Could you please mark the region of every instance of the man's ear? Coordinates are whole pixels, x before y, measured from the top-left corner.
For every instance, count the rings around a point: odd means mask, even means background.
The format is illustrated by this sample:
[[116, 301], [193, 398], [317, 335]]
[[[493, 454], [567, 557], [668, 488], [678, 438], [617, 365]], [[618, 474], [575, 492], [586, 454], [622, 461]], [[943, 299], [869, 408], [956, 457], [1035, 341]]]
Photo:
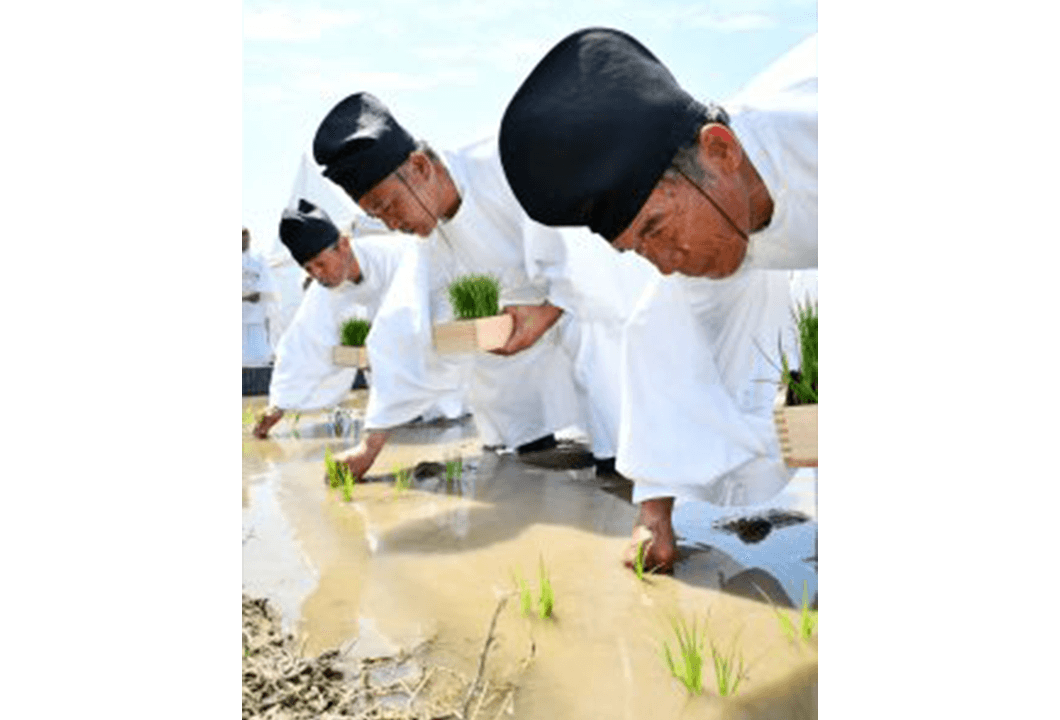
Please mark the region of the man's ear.
[[700, 159], [706, 169], [712, 170], [724, 174], [732, 174], [736, 172], [743, 160], [743, 151], [733, 132], [726, 126], [716, 123], [708, 123], [701, 128], [698, 135], [698, 143], [700, 150]]
[[432, 169], [432, 163], [425, 153], [419, 150], [414, 150], [410, 155], [408, 159], [410, 170], [413, 174], [421, 179], [426, 180], [429, 176]]

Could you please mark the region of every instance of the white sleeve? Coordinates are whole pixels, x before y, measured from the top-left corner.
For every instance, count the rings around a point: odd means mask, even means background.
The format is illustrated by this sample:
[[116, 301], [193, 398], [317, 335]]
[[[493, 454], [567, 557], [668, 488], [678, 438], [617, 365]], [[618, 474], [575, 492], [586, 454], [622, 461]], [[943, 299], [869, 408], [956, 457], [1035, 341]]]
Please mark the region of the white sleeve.
[[432, 343], [428, 276], [429, 266], [427, 253], [417, 247], [403, 258], [386, 291], [366, 342], [372, 373], [364, 426], [369, 429], [382, 429], [405, 423], [427, 412], [442, 398], [461, 389], [468, 370], [465, 361], [443, 359], [435, 351]]

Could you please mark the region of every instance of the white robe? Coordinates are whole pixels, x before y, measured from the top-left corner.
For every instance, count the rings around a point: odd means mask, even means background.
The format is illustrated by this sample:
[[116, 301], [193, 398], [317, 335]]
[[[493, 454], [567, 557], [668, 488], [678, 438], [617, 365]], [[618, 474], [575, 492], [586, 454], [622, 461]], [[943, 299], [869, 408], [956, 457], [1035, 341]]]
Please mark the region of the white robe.
[[431, 347], [426, 287], [426, 265], [422, 250], [409, 239], [393, 235], [355, 237], [351, 245], [362, 271], [361, 283], [346, 282], [332, 290], [314, 282], [310, 285], [291, 323], [280, 342], [270, 388], [270, 404], [285, 409], [309, 410], [337, 405], [350, 390], [357, 370], [332, 365], [332, 347], [340, 343], [340, 327], [348, 319], [356, 317], [373, 322], [366, 344], [371, 370], [365, 425], [367, 429], [383, 429], [419, 418], [458, 417], [467, 411], [463, 400], [465, 379], [457, 369], [443, 365]]
[[243, 297], [256, 292], [261, 295], [257, 302], [242, 301], [242, 339], [243, 347], [242, 366], [247, 367], [265, 367], [273, 361], [273, 339], [270, 326], [271, 309], [279, 301], [279, 295], [266, 262], [257, 254], [249, 250], [242, 252], [242, 291]]
[[656, 497], [705, 500], [718, 505], [744, 505], [767, 501], [786, 485], [791, 474], [781, 460], [770, 408], [779, 377], [779, 342], [794, 365], [798, 363], [791, 309], [792, 295], [810, 290], [816, 298], [816, 274], [789, 271], [817, 266], [816, 36], [793, 49], [725, 107], [731, 112], [733, 128], [774, 199], [774, 215], [767, 229], [751, 235], [747, 260], [736, 274], [722, 281], [679, 276], [661, 277], [641, 299], [625, 330], [621, 428], [616, 468], [635, 481], [634, 502]]
[[[470, 273], [490, 273], [501, 282], [500, 304], [538, 304], [548, 298], [544, 283], [531, 281], [524, 266], [525, 250], [524, 237], [526, 216], [505, 185], [498, 187], [496, 170], [491, 165], [491, 144], [480, 143], [454, 153], [444, 153], [445, 164], [461, 196], [461, 205], [453, 218], [440, 224], [427, 240], [431, 266], [430, 291], [434, 322], [444, 322], [453, 319], [447, 288], [454, 279]], [[571, 359], [560, 344], [560, 326], [567, 321], [563, 318], [533, 346], [513, 356], [504, 357], [487, 353], [475, 353], [461, 356], [473, 375], [469, 399], [483, 444], [514, 447], [571, 426], [585, 427], [584, 416], [574, 384]]]
[[[503, 280], [502, 303], [537, 303], [544, 299], [565, 311], [559, 322], [533, 346], [512, 357], [525, 371], [543, 372], [539, 359], [544, 348], [555, 367], [552, 383], [561, 382], [564, 388], [573, 386], [593, 454], [600, 459], [616, 456], [620, 407], [620, 369], [622, 328], [638, 297], [658, 273], [646, 260], [635, 255], [618, 253], [583, 228], [551, 228], [536, 222], [525, 214], [507, 183], [494, 137], [445, 156], [448, 169], [464, 195], [464, 204], [452, 222], [443, 225], [441, 231], [454, 245], [458, 261], [488, 269]], [[567, 356], [562, 361], [554, 355], [557, 340]], [[468, 222], [473, 217], [481, 229]], [[441, 237], [434, 239], [436, 245], [444, 242]]]

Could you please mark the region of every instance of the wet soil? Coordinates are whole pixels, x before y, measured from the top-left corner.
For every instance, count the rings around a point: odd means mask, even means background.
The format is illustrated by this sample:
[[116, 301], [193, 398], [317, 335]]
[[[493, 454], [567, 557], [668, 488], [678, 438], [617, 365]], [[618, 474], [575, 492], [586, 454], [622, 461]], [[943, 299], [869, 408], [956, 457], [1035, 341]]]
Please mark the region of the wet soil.
[[[483, 451], [471, 420], [398, 429], [369, 472], [378, 481], [357, 485], [351, 503], [322, 483], [324, 448], [339, 453], [355, 445], [364, 399], [355, 392], [343, 409], [350, 421], [335, 428], [334, 414], [303, 415], [296, 428], [285, 418], [267, 441], [255, 441], [244, 427], [243, 470], [243, 589], [247, 595], [269, 598], [304, 659], [343, 647], [347, 661], [400, 657], [415, 650], [417, 667], [464, 680], [449, 688], [459, 696], [481, 668], [479, 717], [554, 718], [813, 718], [817, 707], [817, 637], [804, 642], [785, 638], [777, 613], [798, 619], [795, 608], [805, 592], [817, 602], [815, 475], [802, 473], [767, 506], [735, 509], [691, 503], [675, 508], [674, 519], [680, 558], [673, 577], [635, 578], [620, 562], [636, 513], [628, 498], [628, 482], [619, 476], [597, 476], [593, 467], [535, 466], [514, 454]], [[715, 644], [738, 649], [747, 665], [736, 697], [718, 697], [709, 654], [704, 661], [705, 694], [691, 698], [661, 660], [662, 642], [673, 642], [670, 617], [698, 618]], [[522, 614], [514, 595], [517, 574], [537, 593], [543, 563], [556, 594], [555, 612], [549, 620]], [[396, 468], [417, 468], [409, 489], [400, 491], [391, 479]], [[490, 621], [503, 597], [512, 598], [496, 616], [488, 657], [480, 663]], [[443, 467], [459, 457], [461, 476], [448, 482]], [[759, 528], [757, 542], [741, 540], [738, 528]]]
[[[468, 708], [505, 709], [504, 702], [516, 687], [509, 683], [494, 686], [492, 695], [479, 676], [467, 678], [448, 668], [424, 663], [421, 658], [427, 642], [409, 652], [403, 651], [384, 657], [350, 658], [349, 648], [330, 649], [312, 657], [304, 657], [293, 634], [283, 632], [278, 611], [265, 598], [251, 598], [244, 594], [242, 600], [243, 670], [242, 719], [313, 720], [320, 718], [392, 718], [396, 720], [444, 720], [468, 717]], [[482, 659], [487, 657], [490, 643], [484, 643]]]

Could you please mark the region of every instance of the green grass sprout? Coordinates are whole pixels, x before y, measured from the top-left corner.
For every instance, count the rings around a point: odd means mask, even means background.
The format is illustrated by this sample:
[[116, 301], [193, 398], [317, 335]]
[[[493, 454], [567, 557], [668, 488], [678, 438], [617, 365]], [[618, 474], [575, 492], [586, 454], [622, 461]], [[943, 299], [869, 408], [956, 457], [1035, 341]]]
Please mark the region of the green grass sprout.
[[447, 485], [451, 485], [455, 481], [460, 479], [462, 475], [462, 461], [459, 457], [451, 460], [446, 460], [445, 475]]
[[804, 581], [804, 590], [800, 612], [799, 635], [803, 641], [808, 640], [813, 634], [817, 626], [818, 618], [818, 611], [814, 610], [809, 607], [808, 589], [807, 581]]
[[473, 319], [492, 316], [500, 313], [499, 305], [500, 287], [498, 279], [492, 276], [479, 274], [463, 276], [453, 281], [449, 286], [449, 299], [455, 315], [458, 319]]
[[364, 346], [366, 339], [371, 327], [370, 322], [362, 319], [353, 318], [346, 321], [342, 325], [340, 334], [342, 346], [352, 346], [357, 347]]
[[340, 463], [336, 462], [333, 457], [329, 448], [325, 448], [324, 460], [330, 488], [334, 488], [339, 487], [342, 483], [343, 478], [339, 467]]
[[520, 611], [524, 617], [529, 617], [532, 611], [533, 601], [531, 591], [529, 586], [521, 574], [515, 571], [513, 577], [518, 588], [520, 603]]
[[395, 467], [394, 471], [395, 481], [395, 491], [399, 494], [403, 493], [411, 488], [412, 480], [412, 472], [410, 468], [399, 468]]
[[698, 631], [697, 620], [693, 617], [690, 625], [681, 615], [672, 615], [669, 620], [677, 641], [675, 652], [671, 652], [669, 643], [662, 641], [663, 656], [672, 675], [682, 683], [691, 695], [702, 694], [702, 672], [704, 653], [704, 635]]
[[355, 480], [347, 464], [346, 463], [341, 463], [342, 488], [343, 498], [345, 502], [352, 502], [353, 489]]
[[778, 620], [783, 634], [791, 641], [798, 639], [805, 641], [811, 638], [817, 626], [818, 612], [809, 607], [808, 588], [808, 583], [804, 580], [804, 589], [798, 624], [793, 621], [788, 615], [775, 605], [769, 597], [758, 587], [758, 592], [769, 602]]
[[644, 564], [648, 540], [641, 540], [638, 544], [633, 568], [636, 576], [640, 581], [644, 581]]
[[732, 646], [727, 654], [720, 651], [711, 638], [709, 644], [714, 667], [718, 694], [723, 697], [735, 694], [745, 671], [744, 660], [742, 654], [737, 652], [735, 638]]
[[538, 608], [539, 618], [544, 619], [551, 617], [554, 607], [554, 593], [544, 561], [542, 556], [539, 566], [539, 589]]

